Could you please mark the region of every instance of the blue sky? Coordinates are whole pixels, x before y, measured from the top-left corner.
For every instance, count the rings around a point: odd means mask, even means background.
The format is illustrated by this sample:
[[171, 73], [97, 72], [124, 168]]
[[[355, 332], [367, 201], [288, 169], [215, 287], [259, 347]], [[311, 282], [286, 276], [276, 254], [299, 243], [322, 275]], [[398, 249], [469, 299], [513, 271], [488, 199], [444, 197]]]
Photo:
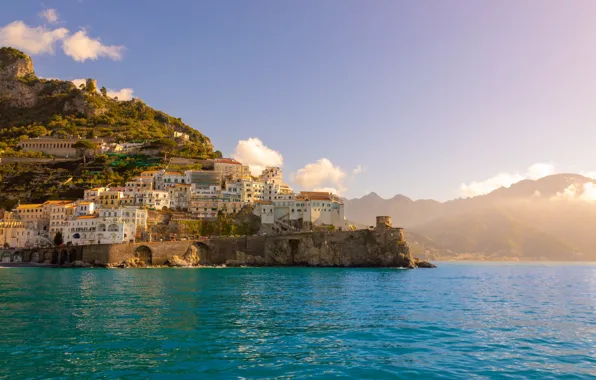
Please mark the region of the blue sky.
[[[66, 79], [93, 77], [109, 89], [129, 88], [146, 103], [182, 119], [211, 138], [215, 146], [226, 155], [234, 155], [239, 141], [257, 137], [266, 148], [250, 143], [239, 157], [275, 157], [266, 147], [282, 154], [284, 173], [296, 188], [338, 188], [347, 197], [359, 197], [372, 190], [387, 198], [399, 193], [415, 198], [449, 199], [463, 195], [476, 195], [517, 180], [563, 171], [586, 172], [596, 170], [596, 155], [593, 148], [596, 137], [596, 43], [596, 2], [532, 1], [230, 1], [30, 1], [23, 0], [4, 4], [0, 16], [0, 44], [18, 43], [31, 49], [29, 27], [46, 34], [64, 28], [50, 50], [32, 54], [38, 76]], [[8, 34], [6, 27], [19, 20], [25, 27], [11, 30], [23, 35]], [[56, 9], [58, 20], [41, 17], [40, 11]], [[101, 49], [91, 41], [100, 39]], [[67, 40], [73, 49], [66, 53]]]

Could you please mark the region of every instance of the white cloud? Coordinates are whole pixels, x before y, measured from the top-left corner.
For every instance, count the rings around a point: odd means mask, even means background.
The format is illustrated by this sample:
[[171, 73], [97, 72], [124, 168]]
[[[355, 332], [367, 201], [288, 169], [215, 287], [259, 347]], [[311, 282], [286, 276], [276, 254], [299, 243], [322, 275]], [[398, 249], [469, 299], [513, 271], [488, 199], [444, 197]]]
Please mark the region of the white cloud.
[[346, 182], [353, 180], [355, 176], [363, 172], [364, 168], [358, 164], [350, 173], [350, 177], [341, 167], [334, 165], [328, 158], [322, 158], [317, 161], [306, 165], [296, 172], [291, 174], [291, 181], [304, 190], [308, 190], [326, 192], [331, 192], [337, 195], [343, 195], [347, 191]]
[[592, 202], [596, 201], [596, 184], [591, 182], [587, 182], [582, 185], [576, 184], [572, 184], [565, 188], [563, 192], [560, 192], [554, 197], [550, 199], [554, 200], [578, 200], [583, 201]]
[[101, 43], [99, 38], [95, 39], [88, 37], [86, 31], [84, 29], [65, 39], [63, 43], [63, 50], [65, 54], [71, 57], [76, 61], [83, 62], [89, 59], [94, 60], [98, 59], [100, 57], [107, 57], [113, 60], [120, 60], [125, 46], [118, 46], [114, 45], [108, 46]]
[[588, 182], [583, 184], [583, 191], [580, 197], [581, 200], [588, 201], [596, 201], [596, 186], [593, 182]]
[[23, 21], [15, 21], [5, 26], [0, 28], [0, 45], [12, 47], [33, 55], [42, 54], [54, 54], [54, 46], [56, 42], [64, 39], [70, 33], [66, 28], [48, 29], [44, 26], [34, 27], [27, 26]]
[[81, 84], [86, 84], [86, 79], [74, 79], [70, 81], [78, 88], [79, 88]]
[[277, 167], [281, 167], [283, 164], [283, 157], [281, 153], [270, 148], [264, 145], [262, 141], [258, 138], [250, 138], [247, 140], [240, 140], [238, 143], [232, 156], [236, 160], [250, 167], [252, 175], [260, 175], [265, 168], [270, 166]]
[[553, 164], [547, 163], [537, 163], [530, 166], [527, 171], [525, 176], [528, 179], [536, 180], [556, 173], [556, 170]]
[[588, 178], [592, 179], [596, 179], [596, 172], [580, 172], [580, 176], [581, 175]]
[[[49, 54], [53, 54], [55, 45], [58, 41], [62, 41], [62, 50], [68, 56], [79, 62], [83, 62], [89, 59], [95, 60], [101, 57], [105, 57], [115, 60], [121, 60], [125, 47], [116, 45], [103, 45], [99, 38], [92, 38], [87, 35], [87, 31], [83, 29], [71, 35], [69, 30], [65, 28], [60, 28], [52, 29], [45, 26], [32, 27], [27, 25], [22, 21], [15, 21], [0, 28], [0, 45], [13, 47], [22, 50], [30, 55]], [[47, 9], [38, 14], [50, 23], [54, 23], [58, 22], [59, 17], [56, 9]]]
[[133, 97], [133, 89], [129, 88], [124, 88], [119, 90], [107, 89], [107, 96], [112, 98], [117, 97], [119, 101], [120, 100], [131, 100]]
[[312, 188], [322, 186], [329, 184], [339, 186], [345, 177], [345, 173], [341, 168], [336, 166], [327, 158], [323, 158], [313, 163], [308, 164], [300, 169], [295, 174], [291, 175], [294, 182], [306, 188]]
[[59, 16], [58, 11], [57, 13], [56, 9], [48, 8], [50, 9], [46, 9], [39, 13], [39, 16], [46, 20], [49, 23], [54, 24], [58, 22]]
[[353, 169], [352, 174], [354, 176], [355, 176], [363, 172], [364, 171], [364, 167], [363, 169], [362, 165], [357, 165], [356, 168]]
[[530, 179], [535, 180], [555, 173], [556, 171], [554, 165], [547, 163], [538, 163], [529, 167], [525, 173], [500, 173], [493, 177], [483, 181], [474, 181], [468, 184], [460, 184], [460, 195], [463, 197], [472, 197], [487, 194], [501, 187], [509, 187], [513, 184], [526, 179]]

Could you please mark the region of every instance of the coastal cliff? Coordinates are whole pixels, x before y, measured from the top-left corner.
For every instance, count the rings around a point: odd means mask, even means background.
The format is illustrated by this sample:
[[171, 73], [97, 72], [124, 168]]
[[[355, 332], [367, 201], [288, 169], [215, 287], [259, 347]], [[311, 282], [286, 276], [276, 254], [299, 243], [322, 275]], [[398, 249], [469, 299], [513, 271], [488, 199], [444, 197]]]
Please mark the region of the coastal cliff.
[[241, 251], [236, 252], [235, 258], [226, 260], [225, 264], [229, 266], [245, 265], [250, 266], [301, 266], [324, 267], [400, 267], [413, 268], [417, 266], [414, 258], [410, 253], [407, 243], [400, 238], [399, 230], [388, 230], [383, 231], [377, 230], [366, 230], [351, 232], [319, 233], [308, 233], [274, 237], [265, 240], [263, 254], [253, 254]]
[[418, 261], [411, 253], [401, 228], [381, 227], [367, 230], [328, 232], [306, 232], [267, 236], [224, 237], [197, 241], [182, 241], [74, 246], [34, 251], [12, 252], [11, 255], [20, 255], [19, 259], [10, 261], [53, 264], [63, 266], [96, 266], [129, 268], [155, 266], [188, 267], [209, 266], [296, 266], [321, 267], [372, 267], [433, 268], [432, 264]]

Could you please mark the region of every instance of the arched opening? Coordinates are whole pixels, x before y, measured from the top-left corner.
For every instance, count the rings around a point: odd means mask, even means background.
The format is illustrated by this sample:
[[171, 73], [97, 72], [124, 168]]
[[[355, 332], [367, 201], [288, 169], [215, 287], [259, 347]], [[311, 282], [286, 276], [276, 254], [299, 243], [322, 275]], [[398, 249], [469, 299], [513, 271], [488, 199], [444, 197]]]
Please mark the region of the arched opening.
[[146, 265], [152, 265], [152, 252], [150, 248], [146, 246], [140, 246], [135, 249], [135, 254], [134, 252], [135, 257], [136, 257], [145, 262]]
[[11, 253], [8, 252], [4, 252], [0, 257], [0, 262], [5, 263], [10, 263], [11, 261]]
[[62, 265], [68, 262], [68, 255], [69, 255], [67, 251], [65, 250], [61, 250], [63, 251], [59, 252], [59, 260], [58, 264]]
[[82, 250], [78, 250], [74, 247], [70, 249], [69, 254], [69, 262], [73, 262], [79, 260], [79, 261], [82, 260]]
[[59, 257], [60, 255], [58, 250], [54, 249], [54, 251], [52, 253], [51, 260], [51, 264], [58, 264], [59, 262]]
[[38, 263], [40, 260], [39, 253], [37, 252], [33, 252], [31, 255], [30, 263]]
[[108, 227], [108, 231], [112, 232], [116, 232], [119, 231], [119, 228], [117, 224], [110, 224]]

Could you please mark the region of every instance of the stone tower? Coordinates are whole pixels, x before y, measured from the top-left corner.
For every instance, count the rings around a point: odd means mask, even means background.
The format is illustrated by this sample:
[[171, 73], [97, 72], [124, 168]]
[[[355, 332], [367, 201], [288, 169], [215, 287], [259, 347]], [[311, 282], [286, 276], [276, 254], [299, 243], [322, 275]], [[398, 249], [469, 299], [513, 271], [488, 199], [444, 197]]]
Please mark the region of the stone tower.
[[87, 78], [86, 81], [86, 87], [85, 85], [86, 90], [93, 93], [93, 92], [97, 91], [97, 80], [91, 78]]
[[383, 229], [392, 228], [392, 220], [390, 216], [377, 216], [376, 219], [376, 228], [379, 229]]

